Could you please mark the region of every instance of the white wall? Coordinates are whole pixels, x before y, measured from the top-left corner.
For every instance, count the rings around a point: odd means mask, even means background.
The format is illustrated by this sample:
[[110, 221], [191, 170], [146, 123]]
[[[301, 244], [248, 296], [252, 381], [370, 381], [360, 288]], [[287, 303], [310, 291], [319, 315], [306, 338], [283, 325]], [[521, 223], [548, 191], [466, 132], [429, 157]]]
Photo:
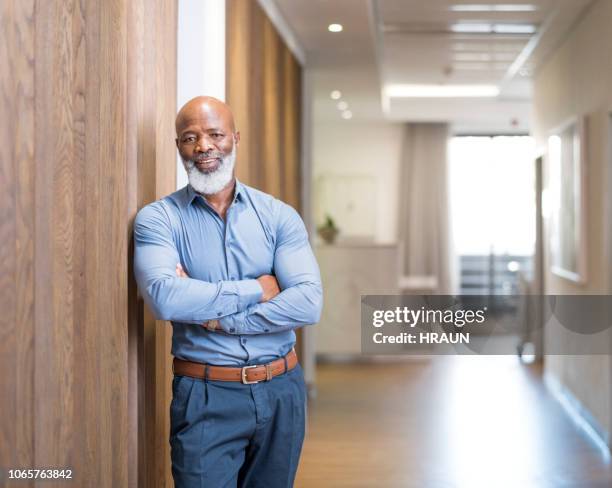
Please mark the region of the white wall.
[[[546, 272], [546, 293], [553, 294], [610, 293], [610, 227], [612, 216], [606, 212], [609, 175], [610, 169], [608, 132], [609, 128], [609, 113], [612, 108], [612, 64], [609, 59], [612, 48], [612, 1], [600, 0], [595, 2], [562, 44], [537, 73], [534, 85], [534, 130], [538, 146], [544, 147], [549, 132], [572, 116], [587, 115], [587, 177], [588, 275], [586, 284], [580, 285]], [[545, 368], [547, 376], [559, 384], [585, 408], [605, 439], [612, 427], [610, 356], [553, 356], [546, 359]], [[545, 350], [554, 351], [566, 340], [563, 329], [547, 330], [545, 334]], [[610, 341], [609, 333], [604, 333], [602, 340]]]
[[[225, 38], [226, 33], [225, 10], [225, 0], [179, 0], [178, 6], [177, 53], [177, 111], [191, 98], [202, 95], [212, 96], [225, 101], [225, 83], [226, 61]], [[177, 154], [177, 189], [187, 185], [187, 176], [179, 156]]]
[[[370, 198], [364, 194], [362, 201], [371, 206], [372, 211], [363, 218], [375, 220], [370, 223], [375, 233], [375, 243], [394, 243], [397, 239], [398, 185], [399, 163], [401, 151], [401, 124], [374, 121], [368, 122], [359, 122], [352, 120], [344, 120], [338, 117], [338, 121], [315, 122], [313, 129], [313, 182], [317, 182], [321, 175], [361, 175], [374, 181], [374, 196]], [[353, 234], [355, 223], [338, 221], [337, 225], [344, 234]], [[346, 196], [339, 191], [335, 196], [337, 206], [346, 205]], [[316, 226], [320, 224], [321, 215], [314, 214]], [[317, 202], [313, 202], [314, 209], [318, 207]]]

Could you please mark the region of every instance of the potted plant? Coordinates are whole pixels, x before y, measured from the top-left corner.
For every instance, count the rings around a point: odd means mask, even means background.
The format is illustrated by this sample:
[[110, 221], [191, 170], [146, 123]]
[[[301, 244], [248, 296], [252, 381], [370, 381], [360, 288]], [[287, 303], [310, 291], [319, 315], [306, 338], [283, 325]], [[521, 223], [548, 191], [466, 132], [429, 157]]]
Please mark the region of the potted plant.
[[325, 221], [323, 225], [319, 226], [317, 230], [319, 235], [323, 239], [325, 243], [329, 244], [333, 244], [339, 232], [339, 230], [335, 224], [334, 220], [332, 218], [329, 214], [326, 214]]

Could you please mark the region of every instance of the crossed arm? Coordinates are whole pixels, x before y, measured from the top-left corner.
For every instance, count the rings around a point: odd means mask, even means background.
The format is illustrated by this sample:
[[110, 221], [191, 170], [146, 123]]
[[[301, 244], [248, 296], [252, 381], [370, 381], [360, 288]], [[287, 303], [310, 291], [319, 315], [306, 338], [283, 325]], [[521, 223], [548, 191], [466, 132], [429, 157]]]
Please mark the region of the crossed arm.
[[274, 276], [267, 275], [251, 280], [225, 281], [213, 283], [182, 276], [176, 266], [180, 261], [173, 239], [168, 217], [160, 207], [153, 205], [140, 211], [135, 222], [135, 245], [134, 266], [136, 278], [143, 297], [158, 319], [200, 324], [216, 320], [223, 331], [229, 334], [255, 334], [279, 332], [314, 323], [319, 320], [322, 306], [322, 293], [319, 270], [307, 238], [307, 233], [299, 216], [292, 208], [285, 205], [279, 218], [274, 255]]
[[250, 304], [245, 310], [219, 319], [220, 327], [226, 332], [232, 334], [252, 334], [271, 333], [294, 329], [306, 325], [313, 324], [319, 321], [323, 302], [321, 281], [319, 269], [308, 240], [308, 236], [304, 224], [295, 209], [283, 203], [277, 228], [273, 265], [273, 272], [282, 291], [265, 303]]
[[[256, 279], [262, 288], [262, 297], [260, 302], [266, 302], [273, 298], [281, 292], [276, 278], [272, 275], [263, 275]], [[220, 330], [220, 326], [218, 320], [208, 320], [200, 325], [210, 331]], [[175, 272], [177, 277], [182, 278], [189, 278], [179, 261], [176, 266]]]

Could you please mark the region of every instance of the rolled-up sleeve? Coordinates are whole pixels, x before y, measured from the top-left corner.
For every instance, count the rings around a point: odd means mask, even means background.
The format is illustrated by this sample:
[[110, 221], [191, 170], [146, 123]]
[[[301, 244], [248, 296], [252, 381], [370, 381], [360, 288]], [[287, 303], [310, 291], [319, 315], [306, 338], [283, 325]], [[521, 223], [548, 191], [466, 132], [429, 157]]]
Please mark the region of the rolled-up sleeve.
[[176, 276], [176, 265], [181, 261], [174, 241], [169, 218], [159, 203], [154, 203], [142, 209], [136, 217], [134, 227], [134, 271], [137, 283], [144, 300], [153, 312], [157, 319], [193, 323], [199, 323], [241, 312], [260, 300], [263, 291], [257, 280], [253, 279], [234, 281], [220, 281], [215, 283], [189, 278], [180, 278]]
[[317, 323], [320, 318], [323, 302], [322, 288], [319, 268], [311, 248], [303, 221], [295, 210], [283, 203], [280, 208], [276, 236], [273, 271], [282, 291], [270, 301], [249, 306], [246, 310], [222, 318], [219, 322], [222, 329], [229, 334], [258, 334], [279, 332]]

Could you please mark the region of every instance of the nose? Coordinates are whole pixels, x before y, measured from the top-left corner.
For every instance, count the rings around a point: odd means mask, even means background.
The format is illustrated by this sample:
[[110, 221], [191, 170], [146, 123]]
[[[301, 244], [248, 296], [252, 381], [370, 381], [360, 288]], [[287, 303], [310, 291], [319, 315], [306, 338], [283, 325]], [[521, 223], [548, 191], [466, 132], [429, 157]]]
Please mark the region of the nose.
[[195, 149], [197, 152], [206, 153], [214, 149], [214, 146], [211, 139], [208, 137], [201, 137], [203, 138], [199, 139]]

